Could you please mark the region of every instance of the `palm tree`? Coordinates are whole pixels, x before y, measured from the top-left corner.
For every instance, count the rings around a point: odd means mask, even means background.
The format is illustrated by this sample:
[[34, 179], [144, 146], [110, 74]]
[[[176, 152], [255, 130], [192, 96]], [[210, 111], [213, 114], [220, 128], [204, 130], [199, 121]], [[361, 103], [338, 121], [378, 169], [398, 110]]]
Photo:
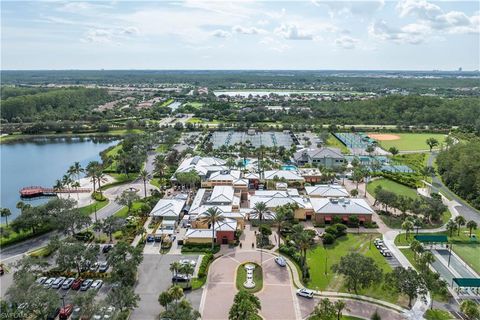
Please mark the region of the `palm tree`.
[[458, 234], [456, 235], [460, 236], [460, 232], [461, 226], [465, 225], [466, 223], [466, 219], [462, 216], [458, 215], [460, 216], [455, 217], [455, 219], [454, 220], [458, 227]]
[[225, 164], [229, 169], [231, 169], [235, 167], [235, 160], [234, 162], [233, 158], [229, 157], [231, 158], [228, 158]]
[[96, 173], [96, 178], [98, 185], [98, 190], [102, 196], [101, 183], [101, 182], [105, 182], [107, 181], [106, 176], [103, 172], [101, 167], [98, 167]]
[[172, 287], [171, 287], [168, 291], [172, 298], [178, 303], [179, 300], [184, 296], [182, 288], [176, 285]]
[[80, 178], [80, 174], [86, 171], [84, 170], [79, 162], [74, 162], [74, 164], [69, 168], [68, 173], [69, 173], [76, 176], [78, 181]]
[[87, 177], [90, 177], [93, 184], [93, 191], [95, 195], [96, 189], [96, 185], [98, 169], [100, 166], [99, 162], [97, 161], [92, 161], [90, 162], [89, 162], [86, 168]]
[[71, 187], [77, 190], [77, 199], [79, 199], [78, 189], [80, 186], [80, 185], [79, 181], [74, 181], [71, 186], [73, 186]]
[[413, 240], [410, 245], [410, 248], [414, 253], [416, 259], [417, 255], [417, 254], [422, 252], [423, 251], [423, 247], [419, 241], [417, 240]]
[[219, 209], [216, 207], [211, 207], [204, 213], [200, 220], [204, 223], [208, 224], [211, 227], [212, 231], [212, 246], [211, 248], [213, 253], [215, 242], [215, 230], [216, 224], [221, 222], [224, 221], [224, 217], [221, 213]]
[[303, 277], [306, 277], [307, 272], [306, 271], [306, 254], [308, 249], [310, 249], [311, 245], [311, 239], [309, 235], [304, 229], [303, 225], [299, 224], [296, 224], [292, 229], [293, 233], [292, 237], [295, 244], [299, 251], [300, 251], [302, 270]]
[[480, 317], [480, 312], [477, 303], [471, 300], [463, 300], [460, 306], [460, 311], [466, 315], [469, 319], [476, 319]]
[[146, 199], [147, 195], [147, 190], [146, 183], [149, 178], [149, 175], [147, 170], [143, 169], [140, 173], [139, 177], [143, 180], [144, 188], [144, 196]]
[[445, 229], [449, 232], [449, 236], [452, 237], [454, 231], [456, 231], [457, 227], [457, 225], [451, 218], [447, 223], [445, 227], [447, 228]]
[[12, 214], [10, 210], [11, 209], [5, 208], [1, 208], [0, 211], [0, 216], [5, 218], [6, 227], [7, 225], [8, 227], [8, 217]]
[[165, 158], [161, 155], [157, 155], [155, 158], [154, 163], [155, 172], [161, 177], [164, 176], [166, 166], [165, 162]]
[[58, 191], [64, 188], [64, 185], [62, 181], [58, 179], [57, 179], [54, 186], [53, 187], [54, 190]]
[[195, 268], [189, 263], [184, 263], [186, 264], [182, 264], [179, 270], [181, 274], [183, 274], [187, 276], [189, 284], [191, 280], [191, 276], [194, 274]]
[[409, 231], [413, 230], [414, 225], [413, 224], [410, 220], [405, 220], [402, 224], [401, 228], [402, 227], [406, 232], [405, 235], [406, 233], [406, 239], [408, 239]]
[[340, 320], [342, 317], [342, 312], [346, 307], [346, 303], [342, 300], [338, 300], [334, 302], [334, 307], [336, 311], [337, 316], [337, 320]]
[[274, 215], [273, 216], [272, 222], [277, 226], [278, 241], [278, 245], [280, 245], [281, 239], [281, 229], [284, 225], [286, 223], [285, 219], [286, 215], [284, 207], [278, 207]]
[[421, 219], [417, 218], [415, 218], [413, 222], [414, 226], [416, 228], [416, 232], [418, 235], [419, 230], [423, 225], [423, 223]]
[[73, 181], [70, 176], [71, 175], [65, 174], [62, 178], [62, 184], [67, 188], [68, 192], [68, 197], [70, 197], [70, 187]]
[[260, 222], [260, 224], [263, 220], [264, 216], [265, 215], [267, 211], [267, 207], [265, 203], [263, 202], [256, 202], [254, 206], [254, 213], [256, 213], [257, 217], [257, 218]]
[[475, 221], [471, 220], [467, 222], [466, 226], [469, 230], [469, 237], [472, 237], [472, 230], [476, 230], [477, 228], [477, 223]]
[[173, 300], [172, 296], [170, 295], [168, 291], [161, 292], [158, 298], [158, 301], [161, 306], [163, 306], [168, 312], [168, 306]]
[[429, 265], [433, 263], [435, 261], [435, 257], [433, 253], [429, 251], [427, 251], [423, 253], [420, 258], [420, 264], [424, 266], [425, 270], [428, 270]]
[[172, 276], [175, 280], [174, 281], [175, 284], [177, 281], [176, 277], [175, 277], [179, 271], [181, 269], [182, 265], [179, 261], [175, 261], [171, 263], [170, 266], [169, 270], [172, 272]]

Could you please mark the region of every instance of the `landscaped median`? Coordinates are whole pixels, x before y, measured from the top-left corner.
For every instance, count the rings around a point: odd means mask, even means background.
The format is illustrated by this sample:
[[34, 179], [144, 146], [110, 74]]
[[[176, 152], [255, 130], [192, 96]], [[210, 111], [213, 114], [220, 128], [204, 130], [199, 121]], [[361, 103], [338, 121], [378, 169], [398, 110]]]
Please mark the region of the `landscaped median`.
[[192, 279], [191, 283], [192, 287], [192, 290], [198, 289], [202, 287], [205, 283], [207, 278], [209, 266], [214, 259], [214, 257], [212, 253], [208, 253], [203, 256], [198, 272], [197, 277]]
[[[241, 264], [237, 267], [236, 274], [236, 286], [237, 290], [244, 290], [253, 293], [260, 291], [263, 287], [263, 271], [261, 266], [255, 263], [249, 262]], [[248, 265], [253, 267], [253, 281], [252, 283], [253, 287], [249, 288], [244, 285], [247, 281], [247, 271]]]

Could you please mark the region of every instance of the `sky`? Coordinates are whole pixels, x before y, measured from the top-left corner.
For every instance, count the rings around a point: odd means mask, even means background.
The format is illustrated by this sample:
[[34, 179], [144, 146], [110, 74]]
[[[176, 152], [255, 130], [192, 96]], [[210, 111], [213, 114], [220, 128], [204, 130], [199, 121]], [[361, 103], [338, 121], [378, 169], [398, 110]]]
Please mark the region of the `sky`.
[[480, 1], [440, 1], [412, 0], [390, 1], [252, 1], [200, 1], [196, 0], [174, 1], [1, 1], [1, 69], [204, 69], [297, 69], [320, 70], [330, 69], [343, 70], [456, 70], [461, 67], [465, 70], [480, 70]]

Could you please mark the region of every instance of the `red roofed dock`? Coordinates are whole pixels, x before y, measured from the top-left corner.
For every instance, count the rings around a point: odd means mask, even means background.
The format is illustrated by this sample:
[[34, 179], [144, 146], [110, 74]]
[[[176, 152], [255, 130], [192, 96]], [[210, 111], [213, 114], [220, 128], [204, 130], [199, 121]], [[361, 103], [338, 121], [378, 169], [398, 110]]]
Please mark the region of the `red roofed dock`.
[[30, 187], [25, 187], [19, 190], [21, 198], [30, 198], [44, 196], [51, 196], [60, 193], [86, 193], [91, 192], [91, 189], [87, 188], [63, 188], [61, 189], [47, 188], [39, 186], [28, 186]]

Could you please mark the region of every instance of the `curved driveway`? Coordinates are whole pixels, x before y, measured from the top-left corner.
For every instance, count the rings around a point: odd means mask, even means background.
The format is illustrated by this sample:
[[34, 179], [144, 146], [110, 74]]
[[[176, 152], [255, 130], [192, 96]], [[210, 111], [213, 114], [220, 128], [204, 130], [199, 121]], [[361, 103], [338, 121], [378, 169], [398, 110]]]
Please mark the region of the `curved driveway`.
[[[204, 320], [212, 320], [216, 319], [220, 320], [228, 319], [228, 313], [233, 301], [234, 296], [237, 291], [235, 283], [236, 274], [236, 270], [239, 265], [246, 262], [253, 262], [260, 264], [261, 255], [259, 251], [248, 251], [238, 250], [223, 256], [214, 261], [209, 269], [207, 283], [204, 290], [200, 307], [200, 311]], [[256, 294], [259, 298], [261, 302], [261, 309], [260, 314], [266, 319], [288, 320], [301, 318], [300, 311], [288, 268], [280, 268], [274, 261], [274, 255], [265, 252], [263, 254], [263, 289]]]

